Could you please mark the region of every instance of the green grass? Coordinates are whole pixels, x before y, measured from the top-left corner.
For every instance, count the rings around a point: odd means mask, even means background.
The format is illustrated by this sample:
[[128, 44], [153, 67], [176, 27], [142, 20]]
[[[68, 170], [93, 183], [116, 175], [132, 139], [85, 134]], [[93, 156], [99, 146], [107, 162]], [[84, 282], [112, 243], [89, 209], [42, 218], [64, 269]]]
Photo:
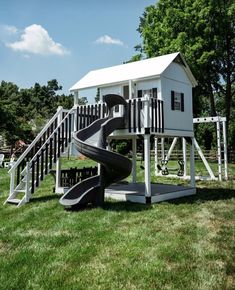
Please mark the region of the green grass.
[[[229, 167], [230, 180], [226, 182], [197, 182], [198, 193], [194, 196], [148, 206], [107, 200], [103, 209], [97, 208], [93, 209], [89, 208], [78, 212], [64, 210], [58, 202], [59, 197], [51, 192], [54, 186], [52, 177], [48, 176], [39, 189], [30, 203], [20, 208], [9, 205], [2, 206], [8, 194], [9, 184], [9, 178], [6, 169], [0, 169], [0, 289], [188, 289], [235, 289], [235, 233], [234, 229], [235, 221], [235, 165]], [[73, 160], [64, 160], [64, 167], [76, 166]], [[143, 180], [143, 172], [138, 164], [138, 179]], [[84, 164], [95, 165], [87, 161], [78, 161], [82, 168]], [[177, 179], [168, 179], [168, 182], [182, 182]], [[156, 179], [152, 177], [153, 181], [159, 180], [163, 182], [164, 178]], [[201, 164], [196, 164], [200, 171]]]

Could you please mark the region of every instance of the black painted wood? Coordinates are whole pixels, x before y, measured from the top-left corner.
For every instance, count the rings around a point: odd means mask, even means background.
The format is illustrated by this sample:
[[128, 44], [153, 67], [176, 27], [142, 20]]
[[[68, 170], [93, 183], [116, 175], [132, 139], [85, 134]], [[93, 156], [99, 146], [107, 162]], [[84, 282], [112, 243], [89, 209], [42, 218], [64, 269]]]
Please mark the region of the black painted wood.
[[48, 148], [49, 144], [47, 143], [46, 142], [45, 151], [45, 173], [47, 176], [48, 172]]
[[133, 102], [133, 131], [136, 132], [136, 99], [134, 99]]
[[41, 167], [41, 172], [40, 179], [43, 180], [44, 178], [44, 151], [45, 150], [41, 149], [41, 165], [40, 163]]
[[51, 137], [49, 142], [51, 143], [49, 143], [50, 147], [49, 160], [49, 169], [52, 169], [53, 161], [53, 138]]
[[137, 104], [137, 109], [138, 119], [137, 117], [138, 121], [138, 131], [141, 132], [141, 107], [142, 109], [141, 99], [138, 99], [137, 103], [138, 105]]
[[162, 111], [161, 109], [162, 119], [162, 133], [164, 133], [164, 105], [163, 101], [161, 101]]
[[35, 177], [35, 162], [33, 159], [31, 167], [32, 172], [31, 183], [31, 193], [33, 194], [34, 193], [34, 189]]
[[128, 102], [128, 109], [127, 107], [128, 115], [128, 131], [131, 132], [131, 123], [132, 115], [131, 117], [132, 109], [131, 111], [132, 103], [130, 99]]
[[39, 173], [40, 175], [39, 171], [40, 159], [39, 153], [36, 158], [36, 187], [40, 186], [39, 185]]

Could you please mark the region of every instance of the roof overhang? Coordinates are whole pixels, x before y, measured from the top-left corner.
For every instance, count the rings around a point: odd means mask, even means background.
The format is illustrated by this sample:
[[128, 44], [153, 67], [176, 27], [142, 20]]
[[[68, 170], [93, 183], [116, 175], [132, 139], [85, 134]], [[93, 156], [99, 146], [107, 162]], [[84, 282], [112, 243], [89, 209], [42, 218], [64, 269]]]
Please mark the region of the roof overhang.
[[178, 62], [182, 65], [192, 84], [192, 86], [196, 86], [197, 82], [192, 73], [184, 58], [180, 52], [170, 54], [147, 59], [135, 62], [120, 65], [91, 71], [82, 78], [74, 85], [70, 89], [71, 92], [87, 89], [99, 87], [109, 86], [126, 83], [130, 81], [136, 81], [148, 79], [153, 78], [159, 78], [161, 75], [172, 62]]

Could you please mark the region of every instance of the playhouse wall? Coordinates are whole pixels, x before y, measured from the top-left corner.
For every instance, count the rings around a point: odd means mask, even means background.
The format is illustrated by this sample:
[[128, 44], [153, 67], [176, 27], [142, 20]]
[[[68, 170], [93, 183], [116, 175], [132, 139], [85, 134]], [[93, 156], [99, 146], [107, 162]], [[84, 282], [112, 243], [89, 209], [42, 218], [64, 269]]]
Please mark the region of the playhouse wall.
[[[164, 112], [165, 130], [179, 131], [193, 131], [193, 121], [192, 98], [192, 85], [185, 72], [182, 66], [176, 63], [172, 63], [166, 70], [162, 76], [161, 79], [162, 96], [164, 103]], [[171, 105], [171, 91], [173, 91], [184, 94], [184, 112], [177, 110], [172, 110]]]

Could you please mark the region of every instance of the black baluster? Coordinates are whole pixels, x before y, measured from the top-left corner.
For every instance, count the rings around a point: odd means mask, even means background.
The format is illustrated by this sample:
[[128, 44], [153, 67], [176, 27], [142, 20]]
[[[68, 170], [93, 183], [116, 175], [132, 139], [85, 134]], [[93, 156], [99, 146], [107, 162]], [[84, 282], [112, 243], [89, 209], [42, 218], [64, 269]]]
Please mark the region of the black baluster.
[[133, 102], [133, 129], [135, 133], [136, 131], [136, 99], [134, 99]]
[[44, 176], [44, 150], [42, 147], [41, 152], [41, 174], [40, 179], [43, 180]]
[[49, 156], [50, 154], [49, 159], [49, 168], [52, 169], [53, 159], [52, 161], [53, 157], [53, 139], [51, 136], [50, 141], [50, 151]]
[[48, 145], [50, 144], [46, 143], [45, 152], [45, 172], [46, 176], [48, 173]]
[[32, 169], [32, 176], [31, 179], [32, 177], [31, 191], [32, 195], [34, 193], [34, 189], [35, 177], [35, 162], [33, 159], [31, 167]]

